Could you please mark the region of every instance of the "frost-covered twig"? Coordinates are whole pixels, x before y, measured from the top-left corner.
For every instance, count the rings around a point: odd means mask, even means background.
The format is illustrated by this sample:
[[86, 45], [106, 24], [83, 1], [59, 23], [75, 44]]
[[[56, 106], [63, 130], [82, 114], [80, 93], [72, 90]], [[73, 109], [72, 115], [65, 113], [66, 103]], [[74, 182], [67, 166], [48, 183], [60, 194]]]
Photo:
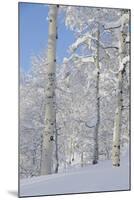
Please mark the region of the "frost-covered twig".
[[73, 54], [68, 58], [64, 58], [63, 62], [66, 63], [70, 61], [77, 61], [78, 60], [84, 63], [90, 62], [94, 63], [94, 59], [91, 55], [81, 56], [77, 55], [79, 54]]

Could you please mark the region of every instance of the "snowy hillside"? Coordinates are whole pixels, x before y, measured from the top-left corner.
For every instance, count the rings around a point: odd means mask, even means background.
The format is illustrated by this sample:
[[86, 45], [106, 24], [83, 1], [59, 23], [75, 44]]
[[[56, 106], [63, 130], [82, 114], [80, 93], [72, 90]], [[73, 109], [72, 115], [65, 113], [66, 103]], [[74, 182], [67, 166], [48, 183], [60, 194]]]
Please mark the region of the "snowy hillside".
[[92, 192], [103, 191], [124, 190], [129, 190], [129, 165], [128, 158], [123, 158], [121, 161], [121, 166], [119, 167], [113, 168], [111, 162], [112, 161], [102, 161], [97, 165], [91, 165], [87, 167], [84, 167], [80, 169], [71, 170], [68, 172], [63, 174], [63, 173], [44, 176], [37, 177], [26, 179], [21, 180], [20, 187], [20, 196], [31, 196], [57, 194], [73, 193]]

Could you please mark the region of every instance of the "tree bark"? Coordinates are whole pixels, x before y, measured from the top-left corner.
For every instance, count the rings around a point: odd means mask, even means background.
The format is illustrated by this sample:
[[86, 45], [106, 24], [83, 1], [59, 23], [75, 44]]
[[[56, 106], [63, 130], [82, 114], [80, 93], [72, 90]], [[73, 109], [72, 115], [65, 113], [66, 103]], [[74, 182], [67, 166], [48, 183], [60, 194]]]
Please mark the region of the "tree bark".
[[73, 151], [73, 139], [71, 137], [70, 144], [70, 150], [69, 163], [70, 165], [72, 163], [72, 159]]
[[[113, 137], [112, 154], [112, 165], [116, 167], [119, 167], [120, 165], [120, 145], [121, 127], [122, 109], [122, 101], [123, 103], [122, 94], [123, 79], [123, 75], [125, 68], [125, 64], [122, 63], [123, 58], [126, 56], [126, 38], [127, 36], [124, 31], [125, 23], [126, 22], [124, 22], [121, 27], [120, 34], [120, 40], [119, 57], [119, 61], [120, 69], [118, 73], [118, 77], [117, 94], [117, 107], [115, 113], [114, 128]], [[122, 14], [123, 16], [123, 13]]]
[[97, 114], [96, 112], [97, 116], [96, 123], [94, 131], [94, 145], [93, 160], [93, 164], [97, 164], [98, 162], [98, 156], [99, 158], [98, 153], [99, 155], [98, 139], [99, 126], [100, 122], [100, 102], [99, 91], [100, 75], [99, 59], [99, 43], [100, 35], [99, 26], [98, 24], [97, 39], [97, 48], [96, 63], [97, 72], [96, 83], [96, 110]]
[[56, 20], [57, 22], [57, 16], [58, 6], [56, 5], [51, 5], [49, 9], [49, 23], [48, 42], [48, 46], [47, 59], [48, 63], [47, 68], [47, 80], [46, 97], [46, 101], [45, 120], [45, 127], [43, 137], [42, 148], [41, 167], [41, 175], [45, 175], [53, 173], [52, 172], [53, 149], [54, 141], [54, 136], [56, 120], [55, 98], [55, 81], [56, 61], [56, 49], [57, 29], [57, 25]]
[[81, 167], [83, 167], [84, 161], [83, 157], [84, 155], [83, 154], [85, 153], [81, 152]]
[[115, 114], [114, 128], [113, 139], [112, 156], [112, 160], [113, 166], [120, 166], [120, 139], [121, 125], [121, 121], [122, 109], [121, 111], [122, 107], [122, 72], [119, 72], [118, 77], [118, 91], [117, 102], [117, 106]]
[[55, 131], [55, 156], [56, 162], [55, 173], [58, 173], [59, 163], [58, 150], [58, 130], [56, 126]]

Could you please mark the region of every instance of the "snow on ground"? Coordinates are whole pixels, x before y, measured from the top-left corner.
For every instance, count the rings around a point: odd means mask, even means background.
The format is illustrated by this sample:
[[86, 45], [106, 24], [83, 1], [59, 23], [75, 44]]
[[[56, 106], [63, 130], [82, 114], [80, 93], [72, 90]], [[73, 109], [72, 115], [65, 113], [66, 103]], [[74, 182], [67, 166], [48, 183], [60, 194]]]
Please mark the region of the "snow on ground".
[[125, 190], [129, 190], [129, 163], [128, 158], [123, 158], [121, 161], [121, 165], [122, 166], [113, 168], [111, 162], [112, 161], [102, 161], [98, 163], [100, 164], [94, 165], [90, 165], [86, 167], [84, 167], [80, 169], [74, 169], [76, 170], [71, 169], [70, 171], [65, 173], [55, 174], [43, 176], [26, 179], [21, 180], [20, 183], [20, 196], [31, 196], [46, 195], [59, 194], [74, 193], [93, 192], [104, 191]]

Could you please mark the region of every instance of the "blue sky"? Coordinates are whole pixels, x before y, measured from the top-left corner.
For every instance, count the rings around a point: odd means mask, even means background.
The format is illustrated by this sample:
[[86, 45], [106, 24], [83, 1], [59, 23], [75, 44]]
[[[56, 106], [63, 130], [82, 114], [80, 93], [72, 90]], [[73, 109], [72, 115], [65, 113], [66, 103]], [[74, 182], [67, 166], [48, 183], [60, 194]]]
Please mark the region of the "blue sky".
[[[47, 47], [48, 33], [48, 22], [46, 19], [48, 15], [49, 6], [48, 8], [48, 6], [44, 4], [26, 3], [19, 3], [19, 24], [20, 30], [19, 35], [20, 33], [20, 44], [19, 42], [20, 50], [20, 66], [24, 71], [28, 71], [30, 69], [31, 65], [31, 56], [34, 55], [38, 55], [44, 51]], [[67, 30], [64, 24], [64, 14], [60, 13], [58, 17], [58, 30], [57, 51], [57, 62], [61, 63], [63, 58], [68, 55], [67, 51], [68, 47], [74, 40], [74, 38], [73, 33], [69, 30]]]

